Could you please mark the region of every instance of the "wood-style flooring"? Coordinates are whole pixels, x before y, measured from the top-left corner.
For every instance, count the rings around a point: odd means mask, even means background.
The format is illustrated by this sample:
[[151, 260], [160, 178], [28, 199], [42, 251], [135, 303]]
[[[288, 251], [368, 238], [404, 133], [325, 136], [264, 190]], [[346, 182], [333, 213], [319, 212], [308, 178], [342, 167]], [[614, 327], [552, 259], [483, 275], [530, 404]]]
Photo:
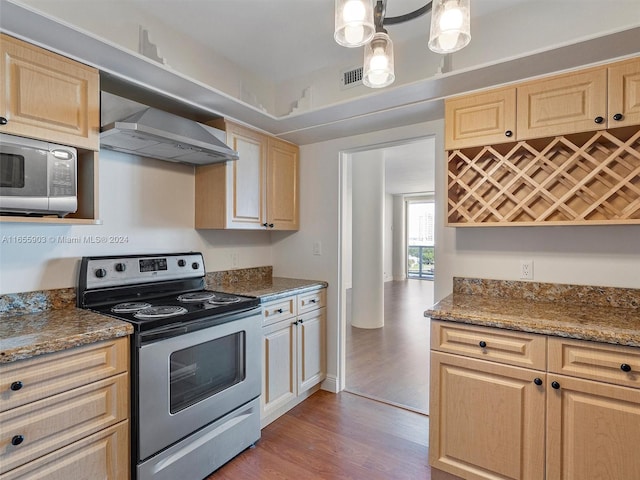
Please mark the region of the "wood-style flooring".
[[336, 394], [319, 391], [262, 430], [262, 437], [255, 447], [246, 450], [206, 479], [209, 480], [431, 480], [431, 475], [428, 460], [428, 417], [417, 413], [344, 392]]
[[350, 290], [347, 296], [346, 368], [346, 390], [355, 393], [427, 414], [429, 406], [429, 362], [430, 328], [429, 319], [424, 317], [424, 311], [434, 304], [433, 281], [410, 279], [408, 280], [386, 282], [384, 290], [384, 327], [376, 329], [363, 329], [350, 326]]

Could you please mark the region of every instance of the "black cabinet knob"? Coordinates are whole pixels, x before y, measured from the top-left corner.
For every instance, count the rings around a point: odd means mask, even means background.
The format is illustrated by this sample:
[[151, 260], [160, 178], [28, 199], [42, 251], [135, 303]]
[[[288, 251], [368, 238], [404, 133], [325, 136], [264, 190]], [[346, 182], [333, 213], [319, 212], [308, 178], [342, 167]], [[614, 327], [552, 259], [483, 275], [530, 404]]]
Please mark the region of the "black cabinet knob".
[[297, 321], [293, 322], [293, 325], [298, 325], [298, 323], [300, 322]]
[[314, 304], [318, 301], [316, 299], [312, 299], [311, 298], [310, 303], [314, 303]]
[[539, 386], [543, 384], [543, 383], [542, 379], [538, 378], [535, 378], [534, 381], [535, 384]]
[[481, 348], [486, 348], [487, 345], [485, 341], [481, 341], [480, 340], [479, 345]]
[[20, 390], [23, 386], [23, 383], [20, 381], [16, 381], [12, 383], [11, 382], [10, 388], [12, 391], [16, 391]]
[[5, 117], [0, 117], [0, 125], [5, 125], [9, 122], [8, 121]]
[[277, 309], [276, 312], [279, 313], [283, 313], [283, 309]]
[[560, 385], [557, 381], [553, 381], [551, 384], [552, 388], [557, 389], [561, 388], [560, 387]]
[[304, 323], [302, 319], [300, 319], [299, 322], [301, 324], [303, 324]]
[[267, 224], [266, 222], [262, 224], [262, 226], [267, 227], [268, 227], [268, 222]]
[[621, 364], [620, 369], [625, 372], [630, 372], [632, 368], [631, 367], [629, 364]]
[[597, 116], [594, 120], [595, 123], [598, 124], [602, 124], [604, 122], [604, 118], [601, 116]]
[[274, 224], [272, 223], [271, 222], [268, 226], [270, 227], [268, 228], [274, 228]]
[[505, 136], [507, 137], [511, 137], [513, 136], [513, 132], [511, 130], [507, 130], [506, 132], [505, 130]]
[[620, 121], [623, 120], [624, 117], [623, 114], [619, 113], [617, 113], [613, 115], [613, 119], [616, 121]]
[[23, 435], [16, 435], [12, 437], [11, 443], [12, 445], [17, 446], [23, 443], [24, 439]]

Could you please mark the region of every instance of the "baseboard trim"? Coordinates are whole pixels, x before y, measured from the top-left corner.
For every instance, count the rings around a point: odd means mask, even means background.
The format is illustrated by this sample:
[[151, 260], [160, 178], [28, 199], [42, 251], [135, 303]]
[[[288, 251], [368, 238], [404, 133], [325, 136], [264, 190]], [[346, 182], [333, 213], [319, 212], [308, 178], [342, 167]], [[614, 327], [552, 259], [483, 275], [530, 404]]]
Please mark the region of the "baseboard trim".
[[340, 391], [338, 387], [338, 380], [336, 376], [332, 375], [327, 375], [325, 379], [321, 384], [321, 389], [333, 393], [337, 393]]

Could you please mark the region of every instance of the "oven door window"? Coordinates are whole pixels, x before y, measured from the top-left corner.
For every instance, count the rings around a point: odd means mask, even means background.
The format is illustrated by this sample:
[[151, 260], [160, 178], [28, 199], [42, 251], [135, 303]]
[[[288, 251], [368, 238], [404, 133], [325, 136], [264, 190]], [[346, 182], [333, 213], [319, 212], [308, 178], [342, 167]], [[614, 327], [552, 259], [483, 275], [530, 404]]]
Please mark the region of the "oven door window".
[[245, 332], [238, 332], [233, 334], [216, 339], [174, 352], [170, 356], [170, 412], [175, 413], [228, 388], [244, 380], [246, 376], [245, 357]]

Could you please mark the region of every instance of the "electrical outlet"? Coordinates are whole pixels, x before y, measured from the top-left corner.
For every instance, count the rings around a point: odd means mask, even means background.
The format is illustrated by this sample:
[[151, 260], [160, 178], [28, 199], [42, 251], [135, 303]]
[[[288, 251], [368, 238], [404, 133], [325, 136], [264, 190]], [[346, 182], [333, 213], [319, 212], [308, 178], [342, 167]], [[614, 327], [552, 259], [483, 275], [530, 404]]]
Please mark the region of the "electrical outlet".
[[321, 241], [317, 240], [318, 241], [314, 241], [313, 246], [313, 255], [322, 255], [322, 246]]
[[525, 280], [533, 280], [533, 261], [531, 260], [521, 260], [520, 265], [520, 279]]

